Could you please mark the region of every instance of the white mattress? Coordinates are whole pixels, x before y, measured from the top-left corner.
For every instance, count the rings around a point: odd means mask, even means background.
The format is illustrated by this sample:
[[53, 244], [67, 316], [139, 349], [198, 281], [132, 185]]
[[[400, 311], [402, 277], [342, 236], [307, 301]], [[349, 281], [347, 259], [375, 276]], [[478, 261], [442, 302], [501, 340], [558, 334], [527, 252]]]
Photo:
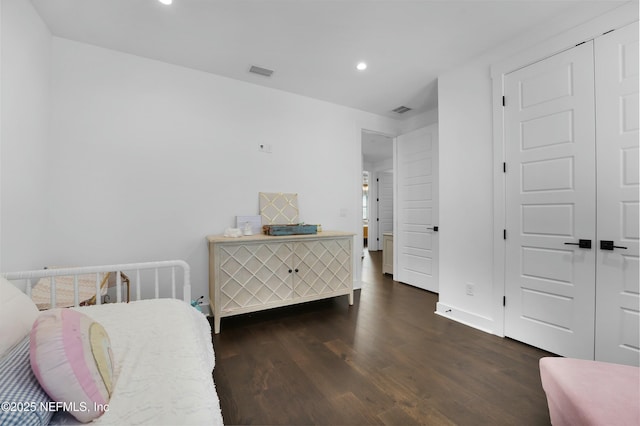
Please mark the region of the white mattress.
[[[204, 315], [183, 301], [172, 299], [139, 300], [128, 304], [123, 303], [73, 308], [90, 316], [103, 325], [110, 337], [115, 365], [115, 387], [109, 403], [109, 410], [91, 424], [104, 425], [141, 424], [164, 425], [222, 425], [223, 421], [212, 376], [214, 358], [210, 326]], [[54, 422], [65, 424], [71, 419], [66, 416], [54, 418]]]

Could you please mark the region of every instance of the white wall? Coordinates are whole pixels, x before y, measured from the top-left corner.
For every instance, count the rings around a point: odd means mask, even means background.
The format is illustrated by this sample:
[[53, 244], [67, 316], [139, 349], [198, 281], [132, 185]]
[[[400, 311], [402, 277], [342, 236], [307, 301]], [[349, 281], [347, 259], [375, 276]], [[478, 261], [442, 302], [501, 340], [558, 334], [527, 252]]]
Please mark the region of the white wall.
[[[492, 156], [491, 81], [489, 77], [489, 63], [481, 63], [459, 68], [439, 78], [439, 129], [440, 213], [439, 217], [440, 259], [440, 305], [446, 305], [447, 310], [456, 307], [457, 318], [481, 327], [486, 326], [484, 318], [491, 316], [490, 301], [493, 286], [492, 273], [492, 222], [493, 218], [492, 177], [493, 160]], [[475, 296], [467, 296], [465, 288], [468, 282], [475, 285]], [[473, 319], [465, 317], [467, 313], [473, 315]]]
[[[439, 155], [440, 175], [440, 292], [437, 312], [456, 320], [496, 334], [503, 334], [503, 311], [501, 301], [504, 290], [504, 281], [494, 269], [494, 242], [501, 241], [502, 227], [493, 223], [501, 204], [494, 208], [494, 176], [502, 176], [495, 167], [501, 167], [502, 159], [494, 157], [493, 112], [502, 110], [494, 104], [492, 93], [491, 66], [522, 54], [518, 52], [534, 50], [540, 54], [539, 59], [557, 52], [559, 48], [553, 39], [564, 39], [563, 49], [586, 39], [581, 37], [585, 32], [576, 32], [571, 28], [582, 22], [578, 16], [564, 17], [546, 23], [545, 27], [529, 33], [439, 77], [439, 109], [440, 151]], [[637, 2], [614, 11], [613, 15], [637, 19]], [[465, 287], [467, 283], [475, 284], [475, 295], [466, 295]], [[598, 18], [585, 26], [595, 28], [595, 23], [604, 18]], [[577, 35], [571, 37], [563, 36], [569, 29]]]
[[[347, 230], [361, 234], [361, 160], [360, 134], [362, 127], [388, 133], [395, 132], [396, 121], [344, 107], [205, 73], [54, 37], [52, 81], [53, 89], [51, 165], [48, 231], [50, 244], [47, 248], [52, 263], [63, 264], [89, 264], [179, 258], [186, 260], [192, 267], [193, 296], [208, 295], [206, 235], [222, 233], [226, 227], [235, 225], [235, 215], [258, 214], [258, 191], [299, 193], [301, 219], [307, 223], [321, 223], [324, 229]], [[267, 155], [258, 151], [258, 144], [271, 144], [273, 153]]]
[[438, 122], [438, 108], [435, 108], [424, 112], [401, 120], [399, 124], [400, 128], [399, 134], [405, 134], [418, 129]]
[[47, 180], [49, 141], [51, 46], [51, 35], [29, 1], [19, 0], [2, 0], [1, 88], [1, 112], [0, 199], [1, 211], [0, 266], [3, 271], [45, 266], [47, 257], [45, 253], [46, 240], [45, 229]]

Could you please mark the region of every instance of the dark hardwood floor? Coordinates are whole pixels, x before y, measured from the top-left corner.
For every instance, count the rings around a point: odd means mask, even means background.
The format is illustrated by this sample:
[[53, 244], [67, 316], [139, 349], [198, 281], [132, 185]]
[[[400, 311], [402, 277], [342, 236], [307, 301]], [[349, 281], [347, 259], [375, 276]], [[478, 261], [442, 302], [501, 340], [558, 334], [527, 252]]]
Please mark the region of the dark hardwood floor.
[[301, 305], [222, 319], [222, 332], [213, 338], [216, 361], [214, 376], [225, 424], [351, 425], [360, 424], [410, 425], [415, 424], [504, 425], [549, 425], [546, 399], [539, 381], [538, 359], [551, 354], [518, 342], [485, 333], [433, 314], [438, 295], [396, 282], [381, 273], [381, 251], [365, 254], [362, 290], [355, 292], [355, 304], [350, 307], [346, 296]]

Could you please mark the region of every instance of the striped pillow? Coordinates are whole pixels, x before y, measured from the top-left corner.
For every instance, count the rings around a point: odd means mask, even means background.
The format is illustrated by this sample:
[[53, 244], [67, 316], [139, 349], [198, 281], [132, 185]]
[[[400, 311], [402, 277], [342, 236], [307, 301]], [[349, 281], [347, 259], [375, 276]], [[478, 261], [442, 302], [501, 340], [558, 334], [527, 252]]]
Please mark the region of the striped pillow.
[[102, 415], [107, 409], [113, 387], [113, 365], [110, 341], [105, 329], [98, 323], [88, 316], [72, 309], [54, 309], [42, 312], [33, 325], [30, 336], [31, 340], [30, 358], [33, 371], [39, 382], [51, 398], [68, 406], [68, 412], [81, 422], [88, 422]]
[[28, 335], [17, 344], [6, 352], [0, 360], [0, 405], [0, 425], [18, 425], [22, 426], [39, 425], [47, 425], [55, 412], [48, 410], [51, 399], [41, 387], [32, 371], [29, 360], [29, 337]]

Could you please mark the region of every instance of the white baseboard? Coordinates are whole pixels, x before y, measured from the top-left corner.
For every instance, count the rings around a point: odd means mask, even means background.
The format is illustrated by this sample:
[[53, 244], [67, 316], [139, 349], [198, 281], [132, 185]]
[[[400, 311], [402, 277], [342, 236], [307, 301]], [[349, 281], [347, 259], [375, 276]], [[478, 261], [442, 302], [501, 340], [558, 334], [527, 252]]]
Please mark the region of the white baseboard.
[[490, 334], [497, 334], [493, 332], [494, 326], [494, 321], [489, 318], [481, 316], [438, 302], [436, 305], [436, 309], [435, 314], [445, 317], [468, 326]]

